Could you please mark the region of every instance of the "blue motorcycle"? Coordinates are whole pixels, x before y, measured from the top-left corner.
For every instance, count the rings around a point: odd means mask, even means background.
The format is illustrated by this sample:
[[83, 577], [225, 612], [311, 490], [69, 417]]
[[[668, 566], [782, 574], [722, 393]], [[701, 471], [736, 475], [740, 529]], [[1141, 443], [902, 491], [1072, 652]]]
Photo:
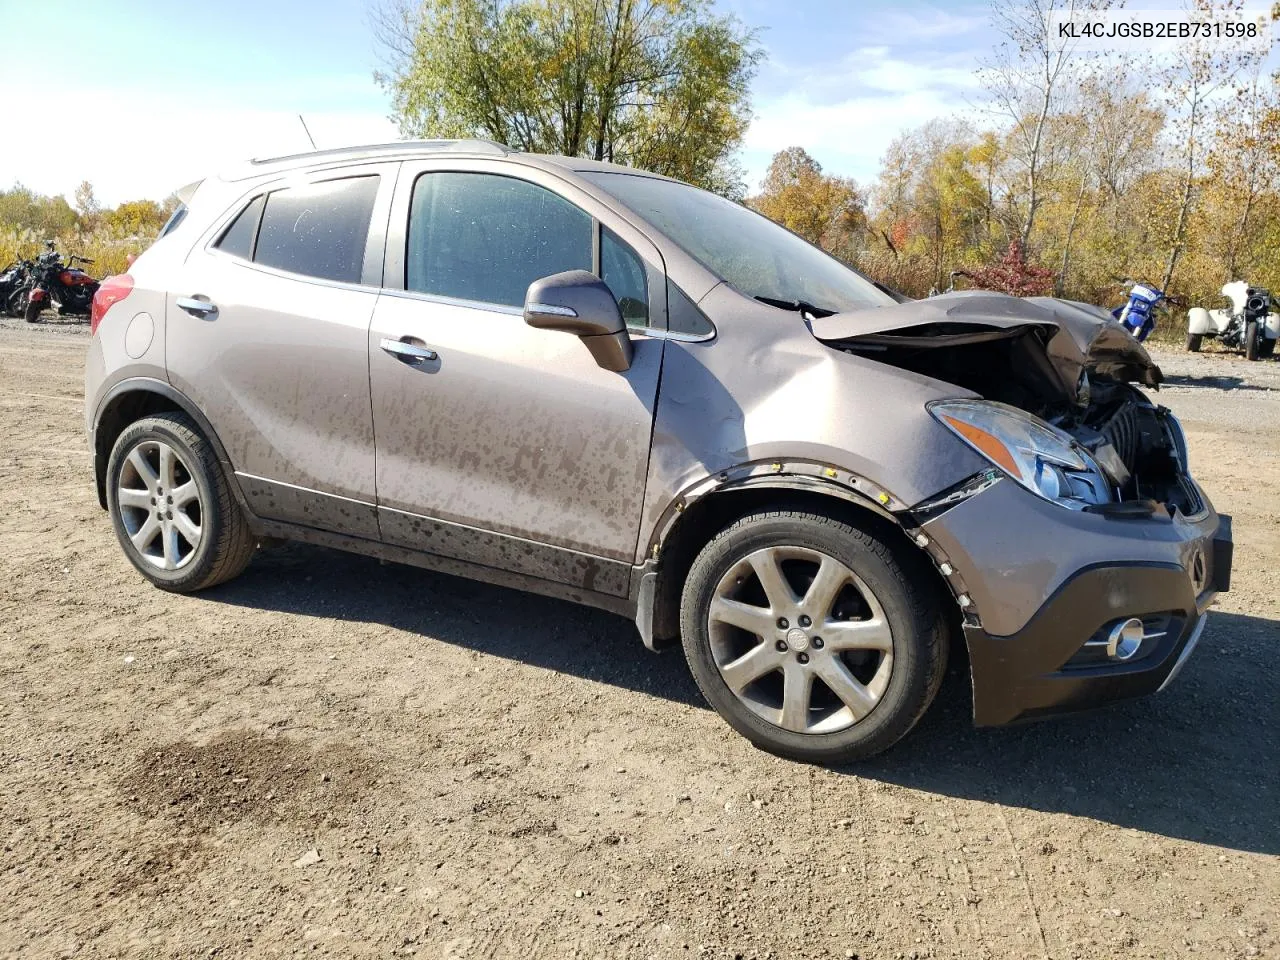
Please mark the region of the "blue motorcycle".
[[1137, 341], [1144, 342], [1156, 326], [1157, 309], [1166, 304], [1182, 305], [1183, 301], [1179, 298], [1169, 296], [1164, 292], [1147, 283], [1126, 280], [1122, 283], [1130, 286], [1127, 303], [1112, 310], [1112, 316], [1124, 326]]

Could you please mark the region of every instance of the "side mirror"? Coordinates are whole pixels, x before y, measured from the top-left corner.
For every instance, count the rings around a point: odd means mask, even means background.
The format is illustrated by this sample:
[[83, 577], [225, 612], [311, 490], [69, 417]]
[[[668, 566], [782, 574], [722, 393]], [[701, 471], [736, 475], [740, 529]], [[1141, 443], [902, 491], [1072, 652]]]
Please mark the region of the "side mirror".
[[535, 328], [561, 331], [577, 335], [587, 347], [600, 367], [615, 372], [627, 371], [632, 363], [633, 348], [618, 304], [612, 292], [602, 280], [587, 271], [575, 270], [557, 274], [537, 280], [528, 287], [523, 314], [526, 323]]

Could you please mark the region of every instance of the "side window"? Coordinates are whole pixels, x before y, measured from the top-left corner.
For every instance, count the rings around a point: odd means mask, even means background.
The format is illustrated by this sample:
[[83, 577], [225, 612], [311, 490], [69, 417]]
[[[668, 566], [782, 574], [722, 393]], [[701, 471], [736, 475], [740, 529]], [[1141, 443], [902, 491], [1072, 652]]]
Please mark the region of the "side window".
[[279, 269], [318, 278], [351, 283], [360, 283], [370, 222], [380, 178], [376, 175], [343, 179], [278, 190], [267, 195], [253, 256], [254, 262]]
[[607, 228], [602, 228], [600, 253], [601, 267], [601, 278], [613, 293], [620, 306], [622, 315], [628, 326], [639, 327], [647, 326], [649, 321], [648, 301], [645, 266], [636, 253]]
[[252, 201], [229, 226], [218, 241], [216, 247], [224, 252], [250, 261], [253, 256], [253, 247], [265, 201], [265, 196], [259, 196]]
[[685, 293], [676, 285], [668, 280], [667, 290], [668, 294], [668, 328], [670, 332], [686, 334], [699, 337], [706, 337], [715, 333], [715, 329], [707, 317]]
[[414, 184], [410, 213], [406, 257], [406, 290], [515, 307], [522, 307], [528, 286], [538, 278], [573, 269], [593, 270], [593, 218], [563, 198], [535, 184], [505, 176], [479, 173], [440, 172], [422, 174]]
[[185, 218], [188, 211], [187, 205], [179, 203], [174, 210], [170, 217], [162, 227], [156, 238], [158, 240], [166, 236], [177, 228]]

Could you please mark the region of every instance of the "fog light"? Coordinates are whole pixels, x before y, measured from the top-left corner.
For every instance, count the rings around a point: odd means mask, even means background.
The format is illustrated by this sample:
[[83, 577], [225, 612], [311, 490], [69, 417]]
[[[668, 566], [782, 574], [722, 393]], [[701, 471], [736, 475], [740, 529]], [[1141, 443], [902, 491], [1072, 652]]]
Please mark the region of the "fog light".
[[1144, 637], [1144, 626], [1141, 620], [1133, 617], [1114, 626], [1108, 636], [1106, 651], [1109, 659], [1121, 661], [1126, 661], [1130, 659], [1138, 652], [1142, 645]]
[[1064, 668], [1091, 667], [1122, 664], [1151, 655], [1171, 633], [1176, 636], [1181, 628], [1181, 621], [1169, 612], [1149, 614], [1142, 618], [1133, 617], [1109, 622], [1103, 626], [1064, 664]]

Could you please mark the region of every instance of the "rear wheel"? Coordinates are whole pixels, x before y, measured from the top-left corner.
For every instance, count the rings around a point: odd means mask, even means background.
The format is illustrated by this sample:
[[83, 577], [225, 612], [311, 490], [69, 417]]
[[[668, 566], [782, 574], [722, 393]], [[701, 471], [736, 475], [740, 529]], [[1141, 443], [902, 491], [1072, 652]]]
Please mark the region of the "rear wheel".
[[1245, 355], [1247, 360], [1252, 361], [1257, 360], [1260, 355], [1260, 347], [1261, 331], [1259, 323], [1255, 320], [1251, 320], [1246, 324], [1245, 335]]
[[681, 608], [682, 643], [693, 674], [705, 697], [730, 725], [764, 750], [808, 762], [835, 763], [864, 758], [887, 749], [914, 726], [936, 694], [946, 665], [946, 625], [920, 557], [832, 517], [806, 511], [770, 511], [748, 514], [715, 537], [695, 559], [684, 587]]
[[10, 292], [2, 305], [4, 311], [9, 317], [18, 318], [24, 316], [26, 301], [26, 293], [25, 288], [19, 287]]
[[1203, 334], [1188, 334], [1186, 341], [1186, 350], [1192, 352], [1200, 352], [1203, 338]]
[[252, 557], [256, 544], [212, 448], [188, 416], [175, 412], [148, 417], [131, 424], [117, 439], [109, 459], [106, 479], [109, 511], [119, 542], [133, 565], [158, 588], [175, 592], [193, 592], [228, 580], [241, 573]]
[[1274, 353], [1276, 344], [1276, 340], [1267, 338], [1264, 336], [1261, 340], [1259, 345], [1258, 354], [1259, 358], [1270, 358]]

